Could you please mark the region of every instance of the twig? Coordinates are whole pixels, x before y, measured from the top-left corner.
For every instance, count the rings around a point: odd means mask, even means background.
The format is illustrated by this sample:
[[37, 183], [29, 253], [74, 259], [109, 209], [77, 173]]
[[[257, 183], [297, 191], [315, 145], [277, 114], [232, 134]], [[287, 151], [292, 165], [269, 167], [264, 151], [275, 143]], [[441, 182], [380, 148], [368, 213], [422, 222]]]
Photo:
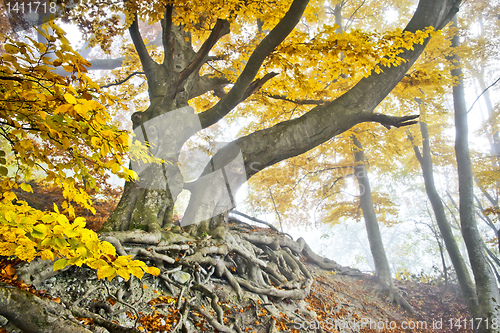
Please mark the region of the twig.
[[124, 83], [134, 76], [137, 75], [145, 75], [145, 72], [134, 72], [130, 74], [124, 79], [119, 81], [114, 81], [116, 82], [105, 85], [99, 87], [102, 89], [105, 88], [108, 88], [112, 86], [119, 85]]
[[281, 231], [283, 234], [283, 229], [281, 217], [279, 211], [278, 212], [277, 208], [272, 192], [270, 187], [269, 190], [270, 195], [274, 208], [275, 211], [278, 217], [279, 222]]
[[475, 104], [484, 93], [492, 87], [499, 82], [500, 82], [500, 76], [498, 79], [482, 91], [483, 92], [479, 95], [477, 97], [474, 101], [469, 109], [468, 108], [467, 114], [471, 111]]

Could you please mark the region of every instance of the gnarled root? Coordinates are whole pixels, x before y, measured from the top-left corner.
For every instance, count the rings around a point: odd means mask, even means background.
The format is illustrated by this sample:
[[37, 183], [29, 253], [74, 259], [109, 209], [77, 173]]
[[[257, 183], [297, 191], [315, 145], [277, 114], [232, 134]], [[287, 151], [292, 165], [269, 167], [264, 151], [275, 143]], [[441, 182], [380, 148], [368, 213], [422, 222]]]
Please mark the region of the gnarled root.
[[[61, 314], [49, 331], [64, 323], [65, 327], [80, 326], [73, 316], [89, 318], [94, 325], [102, 327], [111, 332], [136, 332], [140, 324], [148, 330], [147, 323], [155, 320], [171, 324], [162, 329], [174, 332], [197, 332], [197, 325], [202, 325], [201, 318], [219, 332], [240, 333], [241, 318], [222, 306], [219, 298], [227, 296], [227, 292], [217, 291], [212, 281], [230, 285], [239, 299], [239, 304], [247, 304], [252, 301], [257, 311], [258, 303], [267, 315], [259, 318], [260, 329], [272, 332], [276, 327], [276, 319], [283, 310], [275, 305], [284, 299], [303, 300], [310, 292], [313, 278], [300, 259], [307, 259], [322, 267], [341, 272], [354, 273], [332, 261], [327, 261], [316, 255], [302, 239], [296, 242], [275, 230], [258, 230], [251, 226], [237, 223], [228, 225], [224, 232], [196, 239], [182, 230], [157, 232], [152, 234], [139, 231], [112, 232], [101, 235], [101, 239], [110, 242], [116, 249], [118, 255], [129, 255], [161, 269], [159, 278], [145, 277], [153, 280], [152, 285], [168, 291], [176, 303], [155, 303], [155, 312], [150, 315], [143, 315], [144, 309], [151, 311], [151, 296], [143, 297], [146, 292], [141, 282], [94, 283], [91, 288], [83, 285], [84, 294], [66, 302], [71, 312], [66, 309], [45, 313], [50, 307], [43, 308], [32, 300], [33, 311], [51, 320], [51, 315]], [[13, 325], [22, 325], [11, 312], [5, 315]], [[74, 332], [89, 332], [86, 328], [70, 329]], [[119, 325], [114, 322], [119, 318], [127, 324]], [[26, 298], [43, 300], [31, 294]], [[291, 312], [287, 314], [291, 318], [299, 315]], [[17, 289], [5, 287], [1, 292]]]
[[26, 291], [20, 290], [13, 286], [2, 284], [0, 287], [0, 314], [9, 320], [9, 322], [24, 332], [45, 332], [50, 333], [56, 331], [62, 333], [89, 333], [92, 332], [81, 326], [73, 317], [70, 312], [61, 305], [51, 300], [40, 298], [33, 294]]

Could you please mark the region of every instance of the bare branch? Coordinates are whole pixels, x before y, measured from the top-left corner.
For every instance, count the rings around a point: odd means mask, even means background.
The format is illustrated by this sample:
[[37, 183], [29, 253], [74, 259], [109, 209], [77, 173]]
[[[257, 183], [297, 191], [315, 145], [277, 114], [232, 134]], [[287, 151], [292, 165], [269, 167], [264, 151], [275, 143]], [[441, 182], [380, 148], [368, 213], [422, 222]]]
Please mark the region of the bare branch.
[[481, 94], [479, 94], [470, 107], [467, 112], [467, 114], [471, 111], [475, 104], [483, 94], [484, 94], [492, 87], [499, 82], [500, 82], [500, 76], [498, 79], [482, 91]]
[[310, 0], [294, 0], [288, 11], [280, 21], [261, 42], [255, 49], [249, 59], [242, 73], [241, 73], [233, 87], [224, 98], [220, 100], [217, 104], [208, 110], [200, 114], [200, 120], [203, 129], [215, 123], [221, 119], [243, 100], [243, 96], [247, 93], [247, 89], [252, 83], [266, 57], [286, 38], [298, 23], [309, 1]]
[[134, 72], [130, 74], [124, 79], [119, 81], [115, 81], [115, 83], [111, 83], [106, 85], [101, 86], [100, 88], [108, 88], [112, 86], [119, 85], [123, 84], [124, 83], [134, 76], [137, 75], [143, 75], [146, 73], [144, 72]]
[[134, 20], [129, 29], [130, 34], [136, 50], [138, 54], [145, 72], [148, 73], [154, 70], [158, 65], [150, 56], [147, 50], [143, 39], [142, 38], [139, 30], [137, 13], [135, 15]]
[[416, 119], [420, 116], [418, 115], [405, 116], [401, 117], [391, 116], [375, 113], [369, 117], [368, 121], [378, 122], [388, 129], [392, 127], [400, 127], [407, 126], [418, 123]]

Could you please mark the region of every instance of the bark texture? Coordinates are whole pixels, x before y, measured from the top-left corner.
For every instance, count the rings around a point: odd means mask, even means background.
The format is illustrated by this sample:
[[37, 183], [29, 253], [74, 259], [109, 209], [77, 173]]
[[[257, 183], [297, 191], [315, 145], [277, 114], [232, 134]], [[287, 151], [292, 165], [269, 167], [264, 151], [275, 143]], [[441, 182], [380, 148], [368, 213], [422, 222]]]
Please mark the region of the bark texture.
[[20, 290], [15, 287], [7, 285], [0, 285], [0, 315], [8, 318], [11, 323], [24, 332], [29, 333], [49, 333], [53, 332], [68, 333], [89, 333], [91, 332], [77, 323], [70, 313], [59, 304], [50, 300], [40, 298], [30, 293]]
[[[479, 233], [475, 217], [474, 197], [473, 188], [473, 176], [468, 143], [468, 127], [467, 112], [462, 74], [459, 57], [456, 54], [453, 59], [457, 68], [452, 70], [452, 74], [459, 83], [453, 87], [453, 96], [454, 102], [456, 135], [455, 142], [455, 148], [459, 178], [459, 208], [462, 234], [467, 248], [475, 281], [479, 307], [478, 315], [483, 319], [479, 332], [498, 332], [499, 329], [491, 325], [493, 320], [498, 320], [499, 316], [499, 291], [490, 266], [489, 266], [483, 246], [483, 241]], [[452, 46], [457, 47], [461, 44], [457, 34], [452, 41]]]
[[440, 232], [445, 244], [446, 249], [449, 255], [456, 273], [463, 294], [468, 306], [470, 313], [474, 317], [478, 309], [478, 302], [474, 284], [466, 264], [462, 256], [448, 220], [445, 211], [441, 198], [436, 189], [433, 174], [433, 165], [432, 163], [428, 129], [426, 123], [420, 122], [420, 125], [423, 141], [422, 153], [418, 147], [414, 146], [414, 150], [417, 158], [421, 166], [427, 195], [431, 204]]

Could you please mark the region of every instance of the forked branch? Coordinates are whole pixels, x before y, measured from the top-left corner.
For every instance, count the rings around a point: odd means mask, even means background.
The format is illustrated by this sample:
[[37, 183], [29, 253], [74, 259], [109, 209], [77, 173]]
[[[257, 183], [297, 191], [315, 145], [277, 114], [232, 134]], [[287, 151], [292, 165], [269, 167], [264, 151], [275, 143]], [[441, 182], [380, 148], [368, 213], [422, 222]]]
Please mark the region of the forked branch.
[[381, 124], [388, 129], [392, 127], [400, 127], [412, 125], [418, 123], [418, 120], [414, 120], [420, 116], [418, 115], [414, 115], [399, 117], [386, 115], [382, 114], [375, 113], [370, 116], [369, 121], [377, 122]]
[[199, 69], [204, 62], [209, 53], [219, 39], [230, 32], [230, 25], [228, 21], [220, 19], [218, 19], [209, 37], [203, 44], [190, 64], [179, 74], [177, 82], [177, 87], [185, 80], [194, 72]]
[[200, 114], [200, 120], [203, 129], [215, 123], [221, 119], [243, 100], [248, 88], [252, 83], [266, 57], [288, 36], [300, 20], [309, 0], [294, 0], [288, 11], [280, 21], [269, 33], [254, 50], [247, 63], [243, 71], [230, 91], [214, 106], [208, 110]]

